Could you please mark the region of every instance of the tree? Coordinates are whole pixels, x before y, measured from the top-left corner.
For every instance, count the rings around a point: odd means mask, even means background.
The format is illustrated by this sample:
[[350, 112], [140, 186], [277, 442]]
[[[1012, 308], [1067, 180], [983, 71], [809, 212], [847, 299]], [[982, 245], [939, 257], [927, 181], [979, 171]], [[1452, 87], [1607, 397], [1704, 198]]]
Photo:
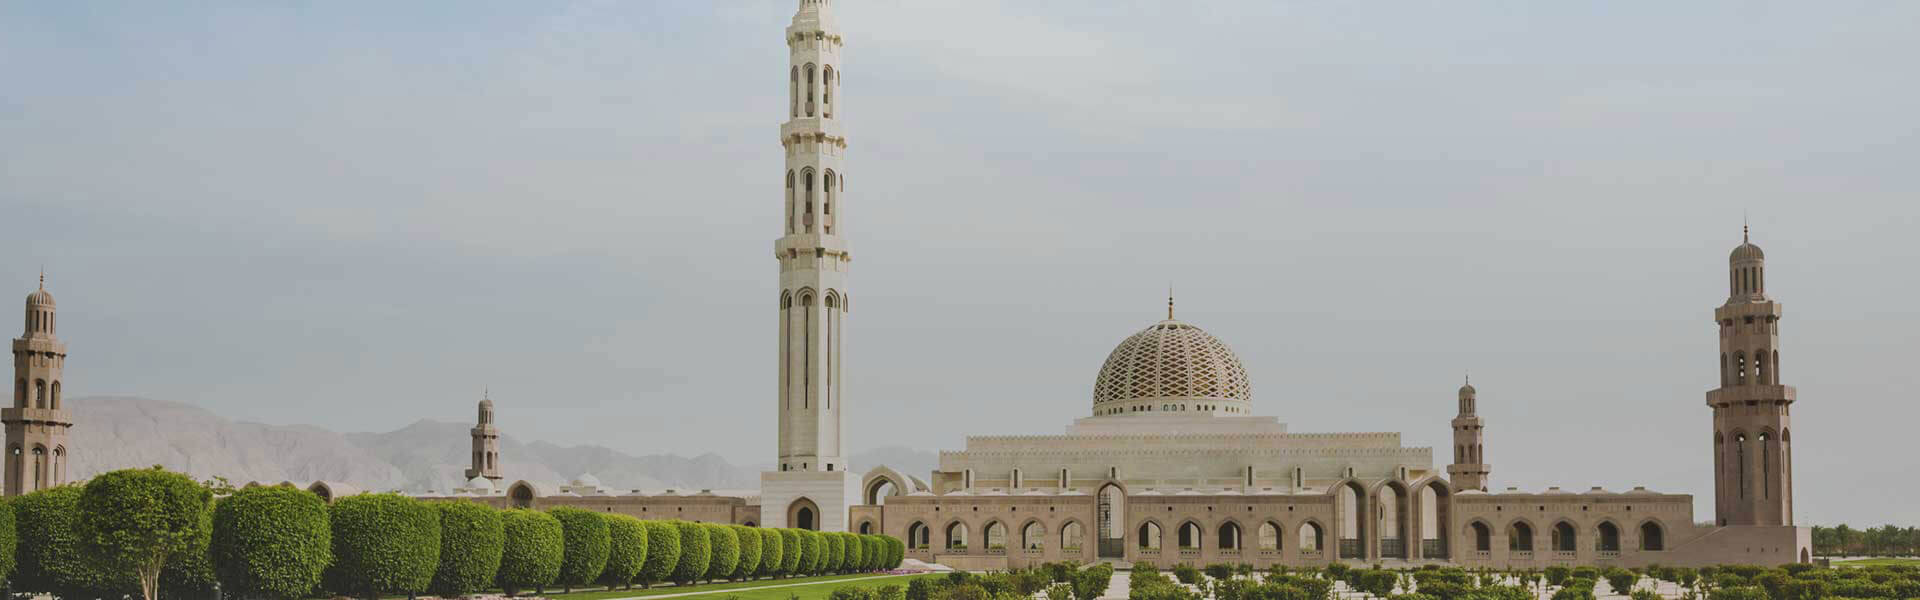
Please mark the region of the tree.
[[785, 539], [779, 530], [770, 528], [756, 528], [755, 530], [762, 539], [761, 550], [762, 554], [760, 564], [757, 570], [757, 574], [763, 576], [774, 576], [780, 573], [785, 560]]
[[16, 592], [20, 591], [64, 597], [119, 597], [135, 589], [135, 583], [126, 577], [111, 577], [83, 558], [80, 549], [78, 500], [83, 490], [77, 486], [60, 486], [23, 495], [9, 501], [15, 512], [18, 542], [16, 570], [11, 580]]
[[702, 524], [708, 531], [711, 547], [709, 566], [706, 572], [707, 579], [722, 579], [732, 575], [737, 567], [740, 557], [740, 542], [737, 534], [730, 526], [719, 524]]
[[865, 550], [866, 536], [849, 533], [843, 533], [845, 559], [843, 563], [843, 570], [852, 571], [865, 571]]
[[828, 573], [840, 571], [844, 565], [847, 554], [845, 538], [839, 533], [835, 532], [822, 532], [826, 548], [825, 558], [820, 571]]
[[[204, 598], [213, 596], [219, 588], [218, 580], [213, 568], [211, 553], [211, 545], [213, 526], [213, 510], [202, 512], [203, 527], [185, 551], [175, 554], [162, 572], [159, 587], [162, 597], [171, 598]], [[223, 500], [215, 496], [215, 507]]]
[[412, 595], [425, 591], [432, 582], [440, 562], [441, 528], [439, 512], [424, 502], [397, 494], [362, 494], [336, 499], [329, 509], [334, 561], [322, 578], [331, 591], [350, 596], [375, 599], [382, 595]]
[[677, 583], [686, 584], [698, 581], [705, 575], [711, 560], [712, 538], [701, 523], [676, 521], [672, 524], [679, 530], [681, 555], [672, 578]]
[[458, 597], [485, 589], [492, 584], [501, 564], [505, 546], [505, 525], [500, 511], [476, 502], [455, 500], [429, 503], [438, 512], [441, 539], [439, 561], [428, 588], [433, 594], [445, 598]]
[[307, 596], [320, 583], [322, 574], [332, 560], [331, 531], [327, 505], [316, 495], [304, 490], [274, 487], [254, 487], [240, 490], [217, 502], [213, 515], [211, 550], [214, 569], [224, 591], [239, 597], [256, 597], [277, 600], [294, 600]]
[[644, 522], [648, 543], [646, 561], [638, 576], [639, 581], [645, 586], [650, 587], [653, 583], [672, 579], [682, 554], [679, 529], [670, 522], [649, 520]]
[[504, 542], [501, 562], [496, 577], [496, 582], [510, 595], [526, 589], [540, 590], [558, 578], [564, 552], [563, 529], [560, 521], [549, 514], [528, 509], [510, 509], [502, 512]]
[[803, 556], [808, 561], [802, 568], [803, 573], [807, 575], [815, 575], [823, 573], [823, 569], [828, 563], [828, 554], [829, 546], [823, 533], [818, 531], [802, 530], [803, 538], [807, 547]]
[[0, 581], [4, 581], [13, 574], [17, 562], [18, 535], [14, 510], [11, 503], [0, 501]]
[[611, 589], [617, 586], [625, 586], [629, 588], [645, 565], [649, 548], [649, 539], [644, 523], [635, 517], [618, 514], [607, 514], [607, 520], [610, 544], [608, 559], [599, 580]]
[[611, 542], [606, 520], [600, 513], [569, 507], [557, 507], [548, 511], [562, 524], [564, 547], [561, 571], [558, 580], [564, 587], [564, 591], [571, 592], [572, 586], [590, 584], [600, 576], [608, 557]]
[[739, 541], [740, 557], [732, 578], [741, 580], [750, 579], [757, 573], [763, 554], [762, 549], [763, 539], [757, 529], [739, 525], [731, 525]]
[[805, 560], [805, 542], [800, 529], [783, 528], [778, 531], [782, 537], [783, 559], [780, 569], [776, 572], [780, 575], [795, 575], [800, 573]]
[[189, 477], [155, 468], [118, 470], [97, 476], [88, 482], [78, 498], [78, 513], [86, 517], [79, 522], [81, 549], [106, 572], [131, 573], [137, 578], [142, 595], [148, 600], [155, 600], [159, 594], [160, 576], [172, 557], [192, 550], [203, 537], [207, 511], [211, 510], [212, 495], [207, 489]]

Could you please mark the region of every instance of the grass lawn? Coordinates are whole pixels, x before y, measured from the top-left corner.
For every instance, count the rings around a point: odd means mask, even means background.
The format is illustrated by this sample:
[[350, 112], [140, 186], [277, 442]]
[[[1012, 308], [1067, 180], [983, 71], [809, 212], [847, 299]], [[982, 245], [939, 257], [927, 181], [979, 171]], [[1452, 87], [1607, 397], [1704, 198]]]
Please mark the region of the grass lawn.
[[[674, 594], [715, 594], [715, 598], [736, 596], [741, 600], [787, 600], [794, 595], [803, 600], [823, 600], [833, 589], [845, 586], [876, 587], [884, 585], [898, 585], [904, 588], [912, 578], [942, 576], [937, 574], [926, 574], [902, 576], [878, 576], [868, 573], [859, 574], [717, 583], [686, 586], [657, 586], [651, 589], [618, 590], [579, 592], [568, 594], [548, 593], [554, 598], [569, 600], [601, 600]], [[781, 585], [790, 586], [755, 590], [745, 589]], [[846, 580], [861, 579], [852, 583]]]
[[1831, 563], [1836, 567], [1857, 567], [1880, 566], [1920, 566], [1920, 559], [1910, 558], [1874, 558], [1870, 559], [1839, 561]]

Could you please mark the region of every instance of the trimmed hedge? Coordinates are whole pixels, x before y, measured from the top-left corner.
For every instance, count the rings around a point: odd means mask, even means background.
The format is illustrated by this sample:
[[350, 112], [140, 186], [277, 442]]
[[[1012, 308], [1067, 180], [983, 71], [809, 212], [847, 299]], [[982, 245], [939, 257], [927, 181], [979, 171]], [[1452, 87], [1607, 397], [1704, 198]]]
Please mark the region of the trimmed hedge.
[[730, 525], [739, 540], [739, 561], [732, 575], [732, 579], [751, 579], [757, 572], [762, 556], [762, 537], [757, 529], [739, 525]]
[[644, 566], [648, 555], [648, 536], [645, 526], [638, 518], [620, 514], [607, 514], [606, 518], [608, 526], [610, 545], [608, 558], [599, 580], [610, 589], [616, 586], [631, 586]]
[[798, 574], [805, 559], [805, 540], [799, 529], [780, 529], [779, 532], [782, 538], [783, 560], [777, 574], [785, 576]]
[[887, 537], [884, 540], [888, 548], [885, 557], [882, 562], [882, 567], [888, 569], [898, 569], [904, 560], [905, 546], [905, 542], [897, 538]]
[[838, 532], [824, 532], [823, 535], [827, 544], [826, 559], [821, 571], [828, 573], [842, 571], [848, 555], [845, 535]]
[[823, 572], [823, 567], [828, 564], [828, 553], [829, 547], [825, 535], [818, 531], [803, 530], [802, 533], [805, 545], [805, 552], [802, 557], [806, 562], [803, 566], [800, 574], [809, 575], [815, 575]]
[[866, 571], [864, 564], [864, 550], [865, 536], [851, 533], [842, 533], [844, 558], [842, 570], [847, 571]]
[[502, 512], [504, 539], [502, 559], [495, 578], [496, 583], [510, 595], [526, 589], [541, 590], [558, 578], [564, 553], [563, 528], [559, 520], [546, 513], [525, 509], [511, 509]]
[[709, 566], [705, 574], [708, 579], [720, 579], [730, 577], [738, 566], [740, 555], [738, 534], [728, 525], [707, 523], [702, 525], [708, 530], [711, 547]]
[[755, 528], [756, 533], [761, 537], [761, 561], [756, 574], [763, 576], [773, 576], [779, 573], [785, 560], [784, 545], [786, 540], [779, 530], [768, 528]]
[[138, 589], [137, 582], [126, 576], [110, 577], [81, 557], [78, 502], [82, 489], [77, 486], [61, 486], [19, 496], [9, 501], [15, 512], [18, 543], [17, 566], [11, 582], [15, 592], [27, 592], [65, 597], [120, 597]]
[[646, 587], [657, 582], [671, 580], [682, 554], [679, 529], [670, 522], [649, 520], [643, 522], [648, 542], [646, 561], [636, 579]]
[[547, 511], [562, 524], [564, 550], [558, 582], [562, 585], [565, 592], [571, 592], [573, 586], [590, 584], [598, 579], [607, 562], [611, 543], [606, 518], [599, 513], [571, 507], [557, 507]]
[[710, 535], [701, 523], [676, 521], [672, 524], [678, 529], [680, 537], [681, 556], [672, 578], [675, 582], [683, 584], [695, 582], [701, 580], [710, 565], [712, 550], [712, 540]]
[[332, 562], [332, 532], [327, 504], [314, 494], [300, 489], [262, 486], [242, 489], [217, 502], [213, 515], [212, 562], [223, 591], [239, 597], [256, 597], [274, 600], [295, 600], [310, 595], [319, 584], [327, 566]]
[[419, 500], [391, 493], [354, 495], [335, 500], [330, 509], [334, 562], [323, 577], [330, 591], [356, 597], [375, 598], [382, 595], [415, 594], [426, 591], [439, 565], [441, 540], [440, 517], [438, 511]]
[[207, 514], [212, 508], [212, 492], [188, 476], [155, 468], [121, 469], [96, 476], [83, 485], [76, 508], [83, 518], [77, 523], [81, 551], [103, 571], [131, 574], [139, 578], [143, 595], [149, 600], [157, 596], [161, 572], [170, 563], [192, 560], [195, 552], [205, 553]]
[[492, 584], [502, 561], [506, 539], [503, 518], [500, 511], [475, 502], [457, 500], [430, 503], [438, 514], [441, 532], [440, 559], [429, 588], [432, 593], [443, 598], [458, 597], [486, 589]]

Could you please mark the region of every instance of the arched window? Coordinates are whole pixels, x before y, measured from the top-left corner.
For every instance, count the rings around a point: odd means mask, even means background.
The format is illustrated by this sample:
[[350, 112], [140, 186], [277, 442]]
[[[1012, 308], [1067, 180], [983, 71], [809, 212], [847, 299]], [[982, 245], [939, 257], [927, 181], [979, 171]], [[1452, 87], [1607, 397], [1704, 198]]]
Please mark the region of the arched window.
[[1735, 385], [1745, 385], [1747, 382], [1747, 360], [1744, 352], [1736, 352], [1734, 356], [1735, 372]]
[[811, 507], [803, 506], [798, 508], [795, 514], [795, 527], [804, 530], [813, 530], [817, 529], [815, 523], [815, 516]]
[[919, 522], [914, 522], [908, 526], [906, 544], [908, 549], [913, 550], [923, 549], [929, 546], [930, 530], [927, 526]]
[[1534, 533], [1528, 523], [1515, 521], [1508, 527], [1509, 551], [1520, 551], [1529, 552], [1533, 551]]
[[1773, 382], [1777, 384], [1780, 380], [1781, 374], [1781, 367], [1779, 354], [1777, 350], [1771, 351], [1773, 367]]
[[1491, 529], [1484, 523], [1476, 521], [1469, 525], [1470, 532], [1474, 542], [1474, 549], [1478, 552], [1489, 552], [1492, 546], [1491, 539]]
[[814, 172], [811, 168], [802, 171], [802, 183], [804, 194], [804, 212], [802, 218], [802, 222], [805, 232], [809, 233], [813, 232], [815, 199], [814, 190]]
[[831, 170], [826, 170], [822, 187], [824, 198], [822, 206], [823, 221], [822, 225], [824, 233], [832, 234], [832, 210], [836, 192], [836, 184], [837, 180], [835, 172]]
[[58, 411], [61, 407], [61, 382], [57, 380], [52, 383], [50, 397], [51, 395], [50, 408]]
[[799, 117], [799, 67], [795, 66], [791, 68], [790, 85], [790, 117]]
[[1575, 552], [1577, 548], [1577, 534], [1572, 525], [1566, 522], [1561, 522], [1556, 524], [1552, 530], [1551, 541], [1554, 550], [1561, 552]]
[[795, 173], [790, 170], [786, 176], [786, 201], [785, 205], [786, 219], [786, 232], [790, 234], [794, 233], [796, 229], [796, 198]]
[[1664, 532], [1656, 522], [1649, 521], [1640, 525], [1640, 551], [1664, 551]]
[[1069, 522], [1062, 527], [1060, 544], [1063, 552], [1077, 552], [1083, 547], [1084, 533], [1081, 524], [1077, 522]]
[[1044, 548], [1044, 527], [1037, 521], [1027, 523], [1023, 528], [1022, 535], [1022, 548], [1029, 550], [1038, 550]]
[[806, 100], [806, 116], [811, 117], [816, 115], [815, 95], [816, 83], [816, 67], [812, 63], [805, 66]]
[[1178, 548], [1185, 550], [1191, 550], [1200, 548], [1202, 530], [1196, 523], [1189, 521], [1181, 524], [1178, 529], [1177, 534], [1177, 538]]
[[1340, 519], [1337, 523], [1338, 558], [1365, 558], [1364, 526], [1369, 519], [1361, 518], [1368, 510], [1365, 501], [1366, 495], [1356, 482], [1348, 481], [1336, 492], [1337, 510]]
[[1612, 523], [1603, 521], [1597, 526], [1598, 538], [1596, 542], [1596, 549], [1602, 552], [1618, 552], [1620, 547], [1619, 539], [1620, 535], [1618, 528]]
[[533, 501], [533, 493], [531, 487], [523, 484], [514, 486], [509, 493], [512, 505], [516, 508], [531, 508]]
[[1763, 498], [1770, 497], [1770, 489], [1772, 485], [1771, 471], [1773, 462], [1772, 458], [1773, 450], [1769, 433], [1762, 431], [1758, 437], [1759, 447], [1762, 460], [1762, 490]]
[[1747, 472], [1746, 435], [1742, 433], [1735, 436], [1735, 443], [1736, 463], [1738, 471], [1738, 477], [1737, 481], [1739, 496], [1745, 498], [1747, 490]]
[[1141, 525], [1138, 532], [1138, 545], [1141, 550], [1149, 550], [1156, 551], [1161, 548], [1161, 531], [1159, 526], [1152, 522], [1146, 522]]
[[868, 535], [872, 533], [873, 527], [872, 523], [869, 521], [863, 521], [860, 525], [858, 531], [860, 535]]
[[1237, 524], [1230, 521], [1221, 525], [1218, 529], [1217, 534], [1217, 544], [1219, 549], [1226, 550], [1237, 550], [1241, 549], [1241, 529]]
[[1323, 547], [1323, 530], [1317, 523], [1307, 522], [1300, 528], [1300, 537], [1298, 549], [1303, 552], [1321, 552]]
[[835, 82], [835, 70], [829, 65], [823, 67], [823, 90], [822, 94], [823, 100], [823, 114], [825, 118], [833, 118], [833, 89]]
[[35, 387], [36, 393], [35, 408], [47, 409], [47, 386], [45, 380], [35, 380]]
[[1276, 551], [1280, 550], [1281, 537], [1280, 533], [1281, 529], [1278, 525], [1272, 522], [1264, 522], [1259, 526], [1257, 536], [1258, 549], [1264, 551]]
[[1404, 529], [1405, 517], [1405, 494], [1394, 484], [1388, 484], [1379, 489], [1379, 504], [1380, 508], [1378, 525], [1381, 538], [1381, 557], [1407, 558]]
[[959, 522], [954, 522], [947, 527], [946, 532], [946, 550], [951, 551], [964, 552], [967, 548], [967, 538], [968, 530], [966, 524]]
[[1755, 359], [1757, 371], [1756, 383], [1761, 384], [1769, 384], [1773, 381], [1770, 379], [1768, 355], [1765, 350], [1755, 352]]
[[1006, 542], [1007, 533], [1005, 525], [997, 521], [994, 521], [987, 524], [984, 529], [985, 543], [986, 550], [1005, 550]]

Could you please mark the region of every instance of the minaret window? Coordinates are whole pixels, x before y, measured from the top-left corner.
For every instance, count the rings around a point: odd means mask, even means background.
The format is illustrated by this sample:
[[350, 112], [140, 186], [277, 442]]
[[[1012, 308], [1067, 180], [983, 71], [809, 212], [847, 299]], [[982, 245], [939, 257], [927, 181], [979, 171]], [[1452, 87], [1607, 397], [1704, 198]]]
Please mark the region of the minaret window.
[[835, 70], [829, 65], [823, 67], [823, 89], [822, 93], [823, 101], [823, 116], [830, 119], [833, 115], [833, 87], [835, 83]]
[[1763, 432], [1758, 437], [1762, 459], [1762, 473], [1763, 481], [1762, 489], [1763, 497], [1770, 497], [1772, 458], [1772, 447], [1769, 442], [1770, 438], [1769, 433]]
[[809, 169], [802, 172], [802, 176], [805, 200], [803, 220], [804, 230], [808, 233], [813, 232], [814, 218], [814, 172]]
[[795, 66], [791, 68], [790, 85], [790, 116], [797, 118], [799, 115], [799, 67]]
[[832, 222], [831, 217], [837, 182], [836, 174], [831, 170], [826, 170], [823, 182], [824, 200], [822, 207], [823, 220], [822, 225], [823, 233], [832, 234]]
[[786, 222], [786, 231], [789, 235], [795, 232], [795, 175], [793, 171], [789, 170], [786, 176], [786, 200], [785, 204]]
[[1738, 470], [1738, 476], [1737, 483], [1739, 496], [1745, 498], [1747, 490], [1747, 456], [1745, 450], [1746, 435], [1742, 434], [1735, 435], [1735, 443], [1736, 463]]
[[58, 410], [61, 408], [61, 383], [57, 380], [52, 383], [50, 397], [51, 397], [49, 409]]
[[814, 64], [809, 64], [805, 66], [806, 100], [806, 116], [811, 117], [816, 115], [815, 96], [816, 69]]
[[1744, 353], [1736, 352], [1734, 357], [1735, 371], [1735, 381], [1736, 385], [1745, 385], [1747, 382], [1747, 360]]
[[1773, 381], [1769, 378], [1769, 373], [1767, 352], [1763, 350], [1755, 353], [1757, 373], [1756, 383], [1763, 384], [1768, 384]]
[[36, 380], [35, 385], [36, 394], [35, 397], [35, 408], [43, 409], [47, 408], [47, 386], [45, 380]]

